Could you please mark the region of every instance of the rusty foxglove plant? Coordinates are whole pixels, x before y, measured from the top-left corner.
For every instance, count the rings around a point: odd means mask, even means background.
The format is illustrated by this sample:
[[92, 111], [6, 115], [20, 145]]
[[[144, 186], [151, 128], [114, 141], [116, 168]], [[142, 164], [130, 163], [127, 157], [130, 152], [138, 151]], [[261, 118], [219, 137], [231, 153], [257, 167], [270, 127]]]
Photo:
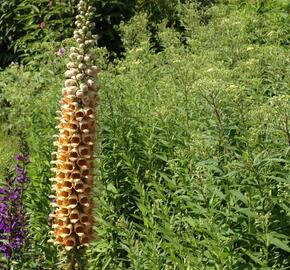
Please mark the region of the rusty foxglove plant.
[[52, 154], [56, 157], [52, 162], [54, 166], [52, 169], [55, 175], [51, 180], [53, 181], [53, 189], [55, 193], [52, 197], [52, 205], [55, 209], [50, 215], [53, 221], [51, 233], [53, 237], [52, 242], [57, 245], [61, 246], [67, 251], [75, 250], [80, 246], [88, 246], [93, 239], [93, 217], [92, 213], [93, 203], [92, 198], [93, 178], [93, 154], [95, 142], [96, 124], [96, 116], [95, 109], [98, 102], [98, 87], [96, 83], [96, 79], [99, 69], [93, 63], [96, 56], [90, 51], [95, 44], [96, 37], [90, 32], [94, 25], [90, 20], [95, 10], [87, 1], [81, 0], [78, 5], [79, 14], [76, 18], [76, 29], [74, 32], [74, 37], [78, 45], [77, 47], [72, 47], [70, 55], [71, 60], [67, 65], [65, 86], [62, 91], [62, 97], [60, 103], [61, 107], [58, 118], [59, 122], [58, 128], [59, 132], [54, 143], [58, 150]]

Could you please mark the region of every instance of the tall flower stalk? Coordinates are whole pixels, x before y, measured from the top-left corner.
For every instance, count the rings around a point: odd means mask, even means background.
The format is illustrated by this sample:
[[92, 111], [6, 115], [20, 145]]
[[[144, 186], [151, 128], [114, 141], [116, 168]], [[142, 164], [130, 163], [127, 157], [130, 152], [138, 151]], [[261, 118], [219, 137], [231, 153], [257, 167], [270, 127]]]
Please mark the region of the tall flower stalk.
[[14, 173], [6, 177], [3, 185], [0, 189], [0, 251], [6, 258], [6, 269], [10, 269], [10, 265], [13, 260], [19, 259], [21, 252], [26, 240], [28, 231], [27, 228], [28, 222], [28, 218], [25, 212], [23, 201], [23, 194], [26, 188], [28, 181], [27, 173], [25, 167], [29, 162], [29, 157], [28, 152], [24, 155], [18, 154], [16, 157], [17, 163]]
[[63, 96], [60, 102], [61, 108], [59, 112], [59, 123], [58, 127], [59, 131], [55, 144], [57, 151], [53, 153], [56, 159], [51, 162], [55, 165], [51, 170], [56, 174], [52, 179], [55, 193], [52, 197], [53, 200], [52, 205], [55, 209], [50, 215], [53, 220], [53, 229], [51, 233], [53, 237], [52, 242], [61, 247], [68, 252], [68, 261], [64, 268], [67, 269], [83, 269], [78, 262], [79, 256], [75, 255], [82, 252], [83, 248], [89, 245], [93, 238], [93, 217], [92, 213], [93, 203], [92, 199], [93, 177], [93, 154], [95, 142], [96, 127], [96, 116], [95, 109], [98, 99], [97, 95], [98, 87], [95, 80], [98, 72], [98, 67], [94, 65], [95, 55], [89, 51], [95, 44], [95, 39], [90, 30], [95, 26], [90, 20], [95, 10], [87, 1], [81, 0], [78, 5], [79, 14], [76, 18], [76, 29], [73, 34], [79, 47], [72, 47], [70, 57], [71, 61], [67, 65], [65, 87], [62, 92]]

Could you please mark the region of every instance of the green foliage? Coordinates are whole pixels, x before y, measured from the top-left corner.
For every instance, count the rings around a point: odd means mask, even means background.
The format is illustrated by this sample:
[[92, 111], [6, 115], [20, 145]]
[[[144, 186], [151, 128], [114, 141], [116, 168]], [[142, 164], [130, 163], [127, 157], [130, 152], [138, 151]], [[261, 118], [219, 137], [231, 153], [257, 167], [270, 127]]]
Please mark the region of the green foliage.
[[[264, 43], [252, 43], [251, 34], [248, 27], [253, 20], [262, 21], [262, 17], [233, 7], [221, 6], [210, 8], [206, 14], [212, 18], [207, 25], [200, 24], [198, 12], [190, 5], [185, 5], [180, 12], [186, 29], [188, 46], [183, 46], [178, 33], [166, 27], [166, 21], [159, 26], [159, 35], [165, 50], [157, 54], [150, 52], [150, 33], [145, 31], [149, 16], [140, 15], [121, 27], [127, 51], [125, 60], [109, 66], [108, 71], [101, 74], [100, 82], [103, 87], [100, 125], [102, 129], [100, 176], [105, 190], [100, 190], [99, 222], [98, 231], [100, 239], [91, 249], [92, 256], [91, 269], [287, 269], [289, 263], [289, 127], [289, 52], [268, 36]], [[270, 31], [271, 24], [257, 31]]]
[[[27, 64], [36, 57], [40, 57], [42, 52], [35, 50], [35, 43], [48, 40], [60, 41], [71, 36], [73, 29], [73, 22], [75, 11], [76, 0], [68, 0], [64, 1], [58, 0], [26, 0], [22, 1], [18, 0], [4, 0], [0, 5], [0, 66], [4, 67], [10, 64], [12, 60], [17, 61]], [[179, 21], [179, 11], [178, 7], [181, 2], [184, 3], [188, 0], [177, 1], [149, 0], [151, 1], [137, 0], [128, 0], [124, 1], [116, 0], [105, 1], [101, 0], [95, 0], [91, 3], [96, 7], [97, 11], [94, 17], [96, 24], [95, 32], [99, 35], [99, 46], [107, 48], [110, 53], [110, 59], [114, 59], [116, 56], [120, 57], [125, 50], [118, 27], [121, 22], [126, 22], [137, 12], [144, 11], [149, 14], [149, 19], [147, 27], [151, 30], [151, 41], [152, 47], [158, 50], [162, 48], [162, 44], [159, 44], [156, 24], [166, 18], [168, 19], [168, 25], [173, 25], [182, 32], [183, 28]], [[213, 0], [198, 0], [197, 3], [200, 8], [216, 2]], [[45, 22], [45, 28], [40, 27], [41, 22]]]
[[[19, 57], [25, 63], [32, 59], [36, 54], [32, 47], [34, 42], [50, 40], [60, 40], [71, 36], [72, 32], [74, 11], [74, 0], [65, 1], [57, 0], [52, 1], [42, 0], [25, 0], [23, 1], [17, 0], [2, 1], [0, 5], [0, 46], [1, 50], [0, 57], [0, 66], [5, 66], [15, 59], [16, 61]], [[45, 22], [45, 29], [40, 27], [40, 22]]]
[[49, 198], [51, 187], [49, 180], [50, 174], [50, 159], [55, 123], [54, 116], [56, 116], [57, 105], [57, 101], [60, 96], [63, 81], [62, 74], [65, 67], [64, 59], [56, 56], [56, 52], [60, 44], [44, 43], [41, 46], [44, 53], [43, 57], [50, 59], [49, 63], [40, 65], [39, 71], [34, 72], [24, 67], [16, 65], [12, 65], [6, 72], [0, 73], [1, 78], [0, 89], [3, 89], [3, 95], [10, 105], [6, 112], [6, 117], [8, 121], [1, 124], [3, 129], [10, 133], [17, 131], [22, 131], [24, 136], [30, 147], [31, 163], [29, 166], [29, 176], [31, 180], [27, 193], [26, 207], [30, 220], [30, 246], [21, 263], [18, 269], [39, 269], [40, 264], [43, 269], [53, 268], [56, 263], [56, 255], [51, 246], [47, 244], [49, 227], [48, 222], [48, 215], [50, 212]]
[[0, 162], [1, 166], [0, 167], [0, 183], [1, 185], [2, 181], [8, 174], [12, 169], [15, 155], [17, 154], [18, 149], [17, 144], [18, 146], [18, 139], [17, 137], [10, 134], [9, 135], [5, 132], [1, 130], [0, 133], [0, 153], [1, 151]]
[[[261, 13], [247, 6], [234, 3], [214, 5], [201, 12], [196, 3], [177, 5], [179, 18], [185, 30], [182, 34], [168, 26], [168, 20], [161, 21], [156, 27], [163, 50], [156, 54], [151, 51], [151, 32], [147, 27], [150, 21], [150, 14], [140, 13], [120, 26], [120, 34], [126, 50], [124, 59], [107, 64], [105, 60], [108, 52], [104, 49], [97, 49], [98, 61], [102, 71], [99, 78], [101, 105], [98, 110], [99, 120], [99, 148], [96, 152], [96, 224], [97, 239], [89, 250], [89, 269], [188, 270], [213, 269], [289, 269], [290, 201], [289, 157], [290, 141], [289, 51], [286, 18], [278, 11], [266, 9]], [[28, 67], [13, 65], [0, 74], [0, 102], [4, 107], [1, 113], [1, 129], [8, 133], [23, 131], [30, 146], [32, 161], [29, 168], [31, 180], [26, 202], [30, 216], [31, 247], [17, 269], [55, 269], [56, 255], [54, 248], [47, 244], [49, 227], [48, 222], [50, 185], [48, 181], [56, 112], [63, 82], [63, 73], [67, 55], [63, 58], [56, 56], [56, 52], [62, 45], [67, 49], [72, 41], [68, 40], [62, 44], [50, 42], [34, 45], [42, 54], [43, 63], [37, 59]], [[211, 18], [205, 23], [201, 18]]]

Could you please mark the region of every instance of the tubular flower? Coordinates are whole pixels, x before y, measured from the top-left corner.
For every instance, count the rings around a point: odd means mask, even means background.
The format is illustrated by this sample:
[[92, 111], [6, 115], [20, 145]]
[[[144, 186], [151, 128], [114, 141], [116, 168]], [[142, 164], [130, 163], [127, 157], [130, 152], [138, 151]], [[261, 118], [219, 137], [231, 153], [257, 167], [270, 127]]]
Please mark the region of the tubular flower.
[[96, 117], [95, 112], [95, 108], [98, 101], [97, 93], [98, 89], [95, 79], [99, 70], [98, 67], [93, 65], [95, 57], [89, 50], [95, 45], [95, 39], [90, 30], [95, 25], [89, 21], [95, 10], [87, 1], [81, 0], [78, 5], [79, 14], [76, 18], [76, 24], [77, 28], [74, 32], [74, 37], [78, 44], [78, 48], [72, 47], [70, 55], [71, 62], [67, 64], [65, 87], [62, 92], [62, 98], [60, 102], [61, 108], [59, 112], [59, 133], [54, 144], [57, 148], [56, 154], [56, 159], [52, 162], [55, 166], [51, 169], [55, 174], [54, 178], [50, 179], [54, 182], [53, 187], [55, 194], [52, 198], [52, 205], [55, 209], [51, 215], [53, 231], [51, 233], [53, 236], [52, 242], [57, 245], [61, 245], [68, 251], [78, 246], [86, 246], [93, 240], [93, 221], [92, 210], [93, 204], [91, 195], [93, 182], [93, 153], [95, 141], [96, 125], [95, 121]]

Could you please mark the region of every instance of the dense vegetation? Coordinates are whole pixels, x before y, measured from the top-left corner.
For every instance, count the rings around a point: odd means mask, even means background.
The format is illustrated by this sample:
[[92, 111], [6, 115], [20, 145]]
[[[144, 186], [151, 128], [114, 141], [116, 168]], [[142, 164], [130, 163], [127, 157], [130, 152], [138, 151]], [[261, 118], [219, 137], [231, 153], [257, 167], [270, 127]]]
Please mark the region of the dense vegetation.
[[[94, 1], [99, 8], [96, 21], [106, 16], [109, 31], [103, 31], [102, 47], [96, 48], [97, 62], [101, 69], [99, 77], [101, 105], [98, 110], [99, 146], [96, 152], [97, 175], [95, 193], [97, 223], [95, 229], [99, 237], [89, 249], [89, 269], [134, 269], [138, 270], [201, 269], [290, 269], [290, 106], [289, 1], [233, 1], [128, 1], [133, 5], [127, 6], [125, 1]], [[1, 8], [5, 5], [18, 14], [3, 13], [1, 20], [19, 20], [5, 37], [15, 43], [0, 39], [0, 44], [10, 51], [12, 58], [1, 60], [4, 67], [15, 56], [11, 49], [16, 43], [17, 60], [26, 64], [13, 63], [0, 72], [0, 150], [0, 180], [15, 166], [13, 159], [18, 150], [17, 144], [25, 139], [30, 149], [30, 163], [27, 167], [30, 180], [24, 198], [26, 209], [29, 215], [29, 238], [21, 257], [15, 264], [13, 269], [56, 269], [56, 249], [48, 243], [50, 203], [50, 164], [53, 138], [57, 122], [55, 118], [62, 87], [69, 48], [74, 42], [69, 39], [74, 11], [74, 1], [68, 1], [72, 6], [58, 7], [64, 15], [60, 18], [57, 9], [48, 6], [46, 28], [42, 29], [35, 17], [44, 18], [40, 12], [46, 12], [31, 1], [14, 1], [3, 1]], [[22, 5], [28, 2], [36, 13], [29, 15]], [[64, 56], [56, 53], [62, 46], [65, 50]], [[108, 47], [109, 35], [116, 44]], [[1, 22], [0, 32], [7, 31]], [[28, 37], [34, 41], [25, 46]], [[20, 27], [26, 32], [19, 32], [16, 27]], [[60, 23], [66, 31], [58, 28]], [[46, 6], [47, 1], [39, 1]], [[114, 57], [116, 51], [120, 57]]]

